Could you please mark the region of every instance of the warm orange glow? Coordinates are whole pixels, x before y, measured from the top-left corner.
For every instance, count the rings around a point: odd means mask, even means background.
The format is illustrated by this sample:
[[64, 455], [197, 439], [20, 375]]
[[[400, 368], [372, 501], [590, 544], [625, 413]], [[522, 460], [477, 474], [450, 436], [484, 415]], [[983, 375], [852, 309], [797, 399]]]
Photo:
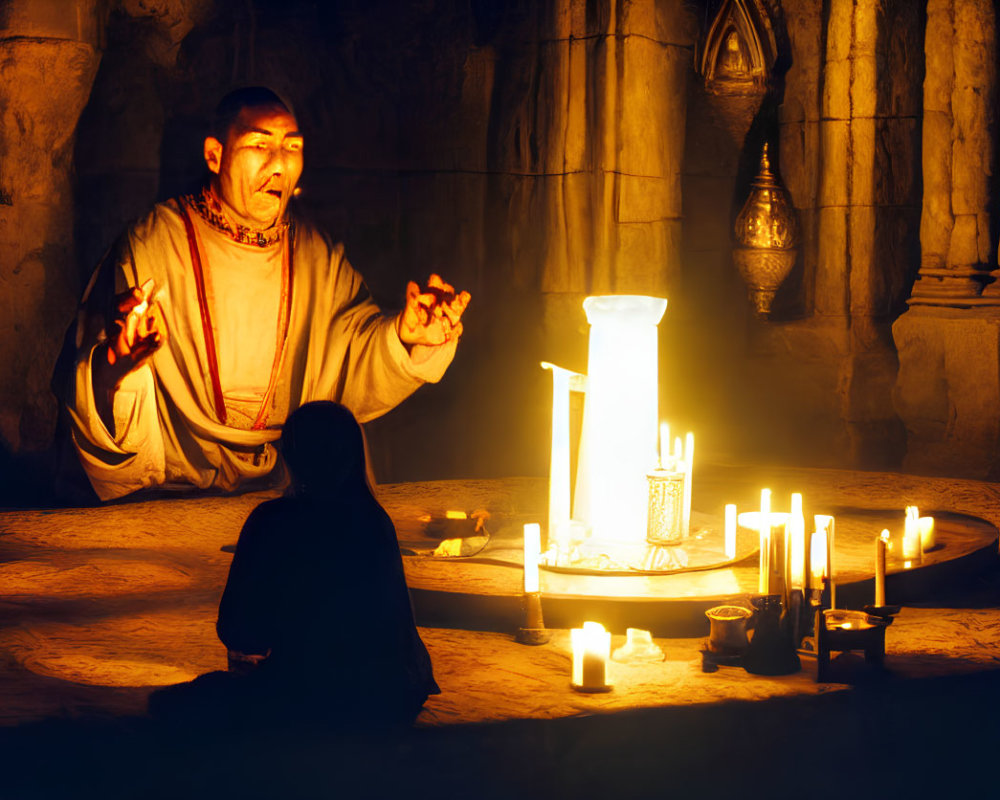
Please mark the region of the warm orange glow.
[[446, 511], [445, 514], [446, 519], [453, 520], [463, 520], [468, 519], [467, 513], [462, 511]]

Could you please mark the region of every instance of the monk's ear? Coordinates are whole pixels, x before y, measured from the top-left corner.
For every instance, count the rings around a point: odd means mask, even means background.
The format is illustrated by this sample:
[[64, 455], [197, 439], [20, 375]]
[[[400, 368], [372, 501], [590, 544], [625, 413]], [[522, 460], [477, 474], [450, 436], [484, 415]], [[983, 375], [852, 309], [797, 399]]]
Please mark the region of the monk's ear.
[[220, 174], [223, 149], [223, 145], [217, 138], [209, 136], [204, 140], [204, 156], [208, 169], [215, 174]]

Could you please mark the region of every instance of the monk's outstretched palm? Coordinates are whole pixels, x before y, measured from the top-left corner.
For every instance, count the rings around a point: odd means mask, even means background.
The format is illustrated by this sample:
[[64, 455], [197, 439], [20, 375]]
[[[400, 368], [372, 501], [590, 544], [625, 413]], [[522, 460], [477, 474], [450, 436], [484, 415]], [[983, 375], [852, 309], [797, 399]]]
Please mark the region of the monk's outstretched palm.
[[457, 294], [452, 286], [446, 283], [436, 274], [431, 274], [426, 289], [422, 291], [418, 284], [412, 281], [407, 284], [406, 305], [398, 319], [398, 331], [400, 339], [405, 345], [426, 345], [435, 346], [458, 340], [461, 336], [463, 329], [461, 318], [471, 298], [470, 294], [464, 291]]

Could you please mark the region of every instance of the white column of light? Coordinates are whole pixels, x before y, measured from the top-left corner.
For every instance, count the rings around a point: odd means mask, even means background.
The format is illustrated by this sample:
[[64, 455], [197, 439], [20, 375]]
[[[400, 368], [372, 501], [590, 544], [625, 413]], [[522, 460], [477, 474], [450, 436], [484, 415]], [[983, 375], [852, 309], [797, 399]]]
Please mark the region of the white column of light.
[[646, 544], [648, 497], [647, 472], [655, 466], [658, 418], [658, 381], [657, 326], [667, 306], [666, 299], [631, 295], [588, 297], [583, 304], [590, 326], [587, 391], [584, 415], [583, 467], [586, 471], [587, 497], [578, 497], [579, 515], [590, 525], [592, 539], [624, 544]]

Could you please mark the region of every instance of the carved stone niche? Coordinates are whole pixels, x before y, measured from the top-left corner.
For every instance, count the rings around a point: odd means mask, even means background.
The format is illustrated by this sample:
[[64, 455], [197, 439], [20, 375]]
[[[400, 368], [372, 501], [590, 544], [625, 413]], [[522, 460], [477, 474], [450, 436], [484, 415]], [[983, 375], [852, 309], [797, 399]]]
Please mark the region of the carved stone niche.
[[696, 56], [698, 69], [704, 80], [705, 90], [712, 105], [737, 146], [742, 146], [743, 141], [767, 91], [777, 53], [776, 41], [767, 11], [758, 0], [723, 0]]

